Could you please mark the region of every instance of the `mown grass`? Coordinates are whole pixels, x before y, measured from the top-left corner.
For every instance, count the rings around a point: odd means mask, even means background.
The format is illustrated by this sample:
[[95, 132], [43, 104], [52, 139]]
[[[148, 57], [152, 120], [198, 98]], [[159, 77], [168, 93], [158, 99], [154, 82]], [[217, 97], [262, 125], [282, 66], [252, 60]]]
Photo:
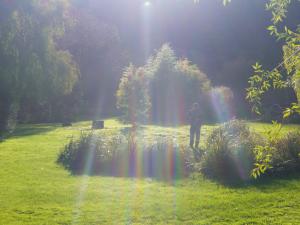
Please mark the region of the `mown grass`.
[[[20, 125], [14, 135], [0, 143], [0, 225], [19, 224], [41, 225], [46, 224], [169, 224], [300, 224], [300, 177], [293, 177], [269, 180], [252, 185], [235, 187], [224, 186], [204, 178], [200, 175], [173, 182], [160, 182], [150, 179], [141, 179], [89, 176], [73, 176], [55, 163], [60, 150], [71, 137], [79, 135], [80, 130], [88, 130], [91, 122], [80, 122], [69, 128], [62, 128], [59, 124], [39, 125]], [[150, 141], [157, 136], [171, 136], [181, 142], [188, 142], [188, 127], [184, 126], [175, 128], [171, 128], [155, 126], [148, 126], [142, 128], [139, 134], [144, 141]], [[128, 126], [120, 124], [115, 120], [107, 120], [106, 125], [107, 129], [100, 131], [107, 135], [128, 130]], [[270, 125], [266, 124], [250, 123], [251, 128], [264, 133]], [[205, 145], [205, 139], [213, 126], [202, 127], [202, 134], [201, 145]], [[297, 126], [283, 127], [283, 132], [300, 128]]]

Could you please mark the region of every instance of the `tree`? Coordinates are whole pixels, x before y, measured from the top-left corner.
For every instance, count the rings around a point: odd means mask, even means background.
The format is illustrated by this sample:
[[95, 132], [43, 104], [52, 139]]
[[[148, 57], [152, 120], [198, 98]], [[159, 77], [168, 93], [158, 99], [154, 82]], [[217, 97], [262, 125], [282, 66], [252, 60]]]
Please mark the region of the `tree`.
[[[262, 99], [266, 93], [272, 89], [278, 89], [293, 88], [297, 97], [297, 102], [292, 103], [290, 108], [287, 108], [283, 113], [283, 118], [287, 118], [295, 112], [300, 114], [300, 23], [294, 31], [286, 26], [281, 26], [288, 11], [288, 6], [291, 4], [292, 0], [270, 0], [266, 8], [271, 11], [273, 16], [272, 19], [272, 25], [268, 27], [271, 35], [273, 35], [284, 42], [283, 47], [283, 61], [271, 71], [264, 70], [262, 66], [259, 63], [253, 64], [254, 74], [249, 80], [250, 87], [247, 90], [247, 98], [253, 105], [253, 110], [260, 115], [261, 111]], [[272, 145], [278, 136], [282, 126], [276, 122], [273, 122], [274, 126], [272, 130], [268, 131], [268, 142], [263, 145], [257, 145], [255, 148], [256, 158], [255, 167], [252, 172], [252, 176], [256, 178], [272, 167], [270, 158], [271, 159], [275, 150]]]
[[[283, 49], [283, 62], [270, 71], [264, 70], [262, 66], [258, 62], [253, 66], [254, 74], [249, 80], [250, 87], [247, 90], [247, 98], [253, 105], [253, 110], [259, 114], [261, 111], [262, 99], [266, 92], [267, 92], [271, 89], [276, 89], [293, 88], [296, 94], [298, 101], [291, 104], [291, 107], [286, 109], [284, 112], [284, 119], [296, 112], [300, 114], [300, 42], [300, 23], [294, 31], [286, 26], [282, 26], [288, 10], [288, 6], [291, 4], [292, 0], [271, 0], [267, 5], [267, 9], [271, 11], [273, 16], [272, 19], [272, 25], [268, 27], [271, 35], [275, 36], [278, 40], [282, 40], [284, 42]], [[282, 27], [284, 27], [282, 31]]]
[[199, 101], [200, 95], [210, 89], [210, 82], [206, 75], [195, 65], [191, 64], [188, 59], [177, 59], [177, 58], [173, 50], [168, 44], [164, 44], [150, 60], [146, 66], [145, 66], [150, 78], [149, 85], [149, 90], [152, 106], [151, 114], [153, 122], [169, 124], [175, 124], [184, 122], [186, 117], [186, 113], [189, 107], [191, 107], [192, 103]]
[[135, 125], [138, 123], [144, 123], [148, 122], [151, 104], [148, 92], [148, 82], [146, 77], [144, 68], [137, 68], [131, 64], [125, 70], [121, 79], [117, 93], [117, 107], [122, 110], [123, 114], [123, 119], [130, 122]]
[[128, 63], [126, 53], [122, 46], [117, 27], [109, 23], [100, 17], [99, 8], [104, 6], [103, 1], [91, 0], [86, 0], [83, 4], [79, 2], [72, 2], [70, 13], [73, 22], [73, 26], [67, 27], [63, 38], [59, 40], [59, 46], [68, 51], [73, 55], [74, 61], [78, 64], [81, 74], [78, 91], [82, 97], [81, 107], [85, 110], [81, 113], [90, 116], [110, 115], [115, 112], [115, 95], [122, 70], [127, 63]]
[[1, 112], [0, 119], [0, 131], [4, 131], [8, 127], [14, 124], [10, 121], [16, 121], [20, 106], [29, 102], [34, 105], [47, 102], [54, 97], [62, 96], [71, 92], [79, 74], [76, 64], [72, 61], [72, 56], [66, 51], [59, 50], [56, 45], [56, 39], [63, 35], [63, 25], [68, 22], [64, 12], [67, 10], [67, 1], [48, 1], [43, 3], [38, 1], [16, 2], [15, 0], [11, 5], [6, 2], [0, 2], [0, 8], [7, 8], [7, 13], [2, 16], [0, 24], [0, 56], [1, 60], [0, 64], [0, 88], [1, 92], [0, 103]]
[[[118, 106], [125, 112], [125, 117], [130, 118], [130, 110], [136, 110], [140, 116], [133, 116], [134, 120], [137, 119], [144, 122], [149, 119], [153, 122], [167, 124], [176, 124], [185, 122], [186, 112], [193, 102], [199, 101], [201, 94], [210, 90], [210, 82], [205, 74], [200, 71], [196, 65], [192, 65], [187, 59], [177, 59], [173, 49], [166, 43], [150, 58], [145, 66], [137, 69], [132, 65], [127, 68], [121, 80], [117, 94]], [[140, 102], [136, 103], [135, 97], [138, 96]]]

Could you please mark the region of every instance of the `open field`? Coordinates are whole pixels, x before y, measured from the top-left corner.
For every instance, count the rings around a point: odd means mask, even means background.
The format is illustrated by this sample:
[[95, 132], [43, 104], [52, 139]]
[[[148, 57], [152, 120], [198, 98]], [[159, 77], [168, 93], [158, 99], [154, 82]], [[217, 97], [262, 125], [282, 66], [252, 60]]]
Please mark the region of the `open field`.
[[[81, 130], [88, 130], [91, 122], [80, 122], [69, 128], [63, 128], [59, 125], [52, 124], [38, 125], [20, 125], [14, 135], [0, 143], [0, 225], [21, 224], [39, 225], [48, 224], [150, 224], [300, 224], [300, 177], [293, 177], [282, 179], [270, 180], [250, 186], [234, 187], [227, 187], [198, 176], [170, 183], [159, 182], [151, 179], [118, 178], [94, 176], [71, 176], [68, 172], [55, 163], [59, 151], [72, 136], [77, 136]], [[188, 126], [173, 128], [154, 126], [146, 126], [140, 136], [146, 141], [150, 141], [155, 136], [172, 136], [182, 142], [187, 142], [188, 134]], [[119, 123], [115, 120], [107, 120], [106, 125], [107, 129], [100, 131], [109, 134], [129, 127]], [[250, 123], [251, 128], [263, 133], [270, 125], [266, 124]], [[213, 126], [203, 126], [202, 131], [202, 137], [201, 145], [205, 145], [205, 139]], [[283, 127], [283, 132], [300, 128], [298, 125]]]

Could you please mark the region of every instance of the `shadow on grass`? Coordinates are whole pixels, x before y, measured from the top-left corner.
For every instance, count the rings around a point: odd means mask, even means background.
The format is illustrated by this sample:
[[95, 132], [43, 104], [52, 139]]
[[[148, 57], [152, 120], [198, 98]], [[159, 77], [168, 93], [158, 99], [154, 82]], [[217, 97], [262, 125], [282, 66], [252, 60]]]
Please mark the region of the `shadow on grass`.
[[169, 184], [171, 185], [175, 183], [183, 180], [188, 178], [190, 176], [148, 176], [133, 174], [126, 174], [126, 175], [110, 173], [110, 172], [90, 173], [74, 173], [70, 172], [70, 175], [76, 177], [86, 176], [95, 177], [103, 177], [121, 179], [130, 179], [145, 180], [149, 179], [155, 181], [164, 183]]
[[287, 173], [283, 173], [276, 175], [269, 176], [265, 176], [259, 179], [251, 181], [251, 185], [257, 188], [262, 191], [270, 191], [270, 187], [272, 190], [274, 189], [286, 187], [292, 188], [291, 183], [291, 181], [299, 181], [300, 179], [300, 174], [296, 172], [294, 172], [289, 174]]
[[259, 178], [255, 179], [250, 179], [246, 181], [238, 180], [222, 180], [211, 177], [204, 177], [208, 180], [210, 180], [219, 185], [235, 189], [245, 189], [253, 187], [263, 192], [269, 192], [273, 190], [284, 188], [292, 188], [291, 182], [294, 181], [299, 181], [300, 179], [300, 174], [295, 171], [296, 172], [288, 173], [282, 173], [274, 175], [264, 175]]
[[32, 125], [18, 125], [16, 129], [11, 133], [8, 133], [4, 135], [2, 140], [3, 142], [11, 138], [19, 138], [23, 137], [36, 135], [44, 133], [47, 133], [60, 127], [62, 127], [58, 124], [50, 124], [52, 125], [46, 124], [36, 124]]

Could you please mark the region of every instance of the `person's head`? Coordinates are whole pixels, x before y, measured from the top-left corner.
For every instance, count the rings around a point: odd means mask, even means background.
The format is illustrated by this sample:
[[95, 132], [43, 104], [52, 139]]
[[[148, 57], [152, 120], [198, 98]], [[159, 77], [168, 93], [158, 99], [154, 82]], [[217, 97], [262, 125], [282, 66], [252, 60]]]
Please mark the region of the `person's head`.
[[194, 103], [193, 104], [192, 108], [195, 109], [199, 109], [200, 108], [198, 103], [196, 102]]

